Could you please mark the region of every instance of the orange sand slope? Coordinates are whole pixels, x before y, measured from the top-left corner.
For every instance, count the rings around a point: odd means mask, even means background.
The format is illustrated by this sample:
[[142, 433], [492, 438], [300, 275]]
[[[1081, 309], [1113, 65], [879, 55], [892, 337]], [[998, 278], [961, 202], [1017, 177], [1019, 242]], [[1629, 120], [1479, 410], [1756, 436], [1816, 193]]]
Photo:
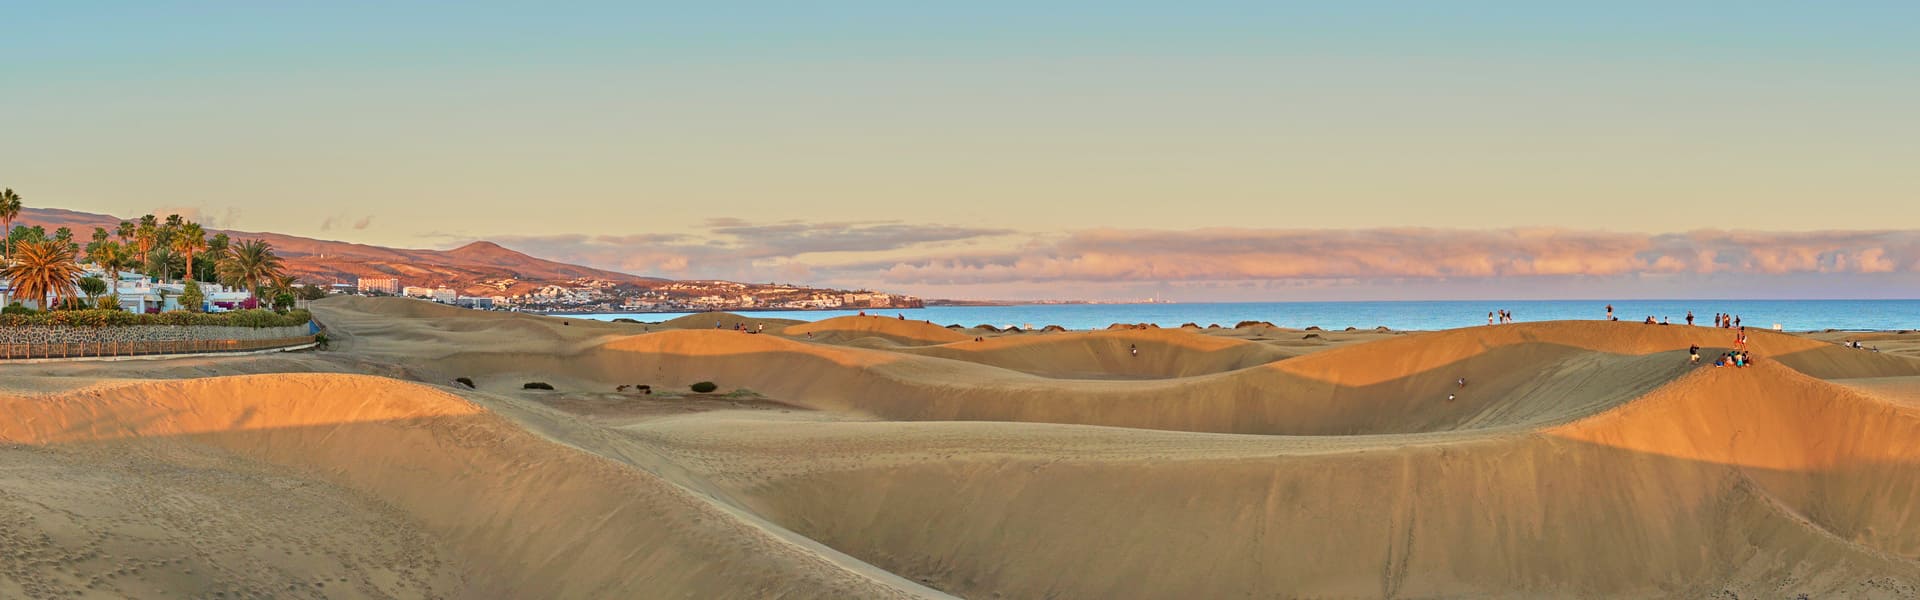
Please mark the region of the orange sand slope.
[[[222, 593], [275, 596], [292, 591], [349, 597], [595, 597], [636, 594], [676, 595], [704, 589], [726, 589], [753, 596], [916, 596], [912, 586], [889, 576], [838, 568], [828, 559], [647, 473], [552, 444], [460, 398], [416, 384], [356, 375], [284, 374], [106, 385], [53, 395], [0, 397], [0, 442], [26, 445], [27, 451], [77, 462], [75, 455], [141, 456], [139, 470], [165, 472], [206, 469], [204, 454], [273, 466], [254, 487], [331, 490], [355, 501], [311, 509], [290, 533], [255, 497], [221, 497], [245, 472], [223, 472], [221, 486], [155, 483], [144, 498], [73, 498], [63, 519], [113, 538], [118, 563], [143, 574], [119, 576], [104, 588], [115, 595], [150, 596], [165, 591], [200, 596]], [[129, 504], [153, 503], [163, 507], [182, 502], [205, 503], [179, 513], [254, 513], [253, 534], [304, 556], [281, 559], [268, 552], [263, 573], [168, 558], [172, 552], [140, 545], [154, 534], [116, 531]], [[0, 596], [41, 595], [82, 585], [92, 575], [77, 570], [64, 583], [56, 573], [28, 578], [15, 590], [0, 576]], [[36, 556], [99, 552], [100, 543], [79, 537], [49, 542]], [[171, 540], [195, 548], [227, 534], [188, 526]], [[396, 509], [408, 533], [333, 526], [392, 521]], [[7, 476], [0, 477], [1, 503], [19, 504], [15, 489], [32, 482]], [[239, 579], [196, 577], [195, 568], [233, 569], [248, 576]], [[315, 546], [334, 549], [321, 559], [344, 562], [347, 570], [307, 559]], [[392, 565], [379, 556], [423, 554], [430, 559]], [[80, 478], [103, 476], [99, 471], [73, 468]], [[239, 548], [242, 558], [269, 548]], [[333, 575], [365, 569], [350, 581]], [[414, 546], [395, 548], [397, 536]]]
[[914, 346], [949, 343], [973, 339], [972, 336], [926, 322], [875, 316], [847, 316], [788, 326], [781, 330], [782, 335], [794, 337], [807, 337], [811, 341], [827, 343], [842, 343], [867, 338], [876, 338], [899, 345]]
[[[0, 596], [212, 594], [365, 597], [1059, 597], [1920, 597], [1920, 360], [1771, 332], [1752, 332], [1755, 367], [1689, 366], [1685, 348], [1730, 346], [1726, 330], [1600, 322], [1537, 323], [1401, 335], [1304, 354], [1222, 330], [1075, 332], [951, 340], [897, 319], [831, 320], [769, 335], [614, 324], [570, 324], [542, 317], [425, 309], [402, 300], [328, 300], [315, 307], [339, 346], [301, 359], [238, 358], [177, 364], [1, 367], [0, 456], [25, 467], [0, 471], [0, 542], [0, 585]], [[703, 379], [802, 408], [688, 410], [698, 399], [669, 392]], [[160, 380], [272, 368], [388, 375], [296, 373]], [[585, 402], [660, 410], [595, 414], [562, 410]], [[662, 395], [615, 394], [615, 385], [652, 384]], [[519, 389], [531, 380], [554, 383], [555, 392]], [[444, 384], [471, 377], [479, 389]]]

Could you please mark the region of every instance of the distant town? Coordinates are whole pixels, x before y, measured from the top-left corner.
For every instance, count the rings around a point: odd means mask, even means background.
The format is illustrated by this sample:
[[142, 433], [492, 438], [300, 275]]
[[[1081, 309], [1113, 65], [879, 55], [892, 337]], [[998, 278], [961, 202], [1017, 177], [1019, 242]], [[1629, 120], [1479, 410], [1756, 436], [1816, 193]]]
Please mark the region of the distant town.
[[[519, 294], [505, 295], [519, 281], [508, 279], [483, 281], [462, 290], [408, 284], [400, 278], [362, 278], [353, 284], [333, 284], [334, 292], [414, 297], [467, 308], [552, 313], [624, 313], [777, 310], [819, 310], [885, 308], [923, 308], [926, 302], [913, 296], [863, 290], [855, 291], [822, 289], [774, 284], [749, 284], [721, 281], [671, 281], [652, 286], [585, 277], [561, 284], [547, 284]], [[504, 293], [474, 294], [474, 289], [493, 289]]]

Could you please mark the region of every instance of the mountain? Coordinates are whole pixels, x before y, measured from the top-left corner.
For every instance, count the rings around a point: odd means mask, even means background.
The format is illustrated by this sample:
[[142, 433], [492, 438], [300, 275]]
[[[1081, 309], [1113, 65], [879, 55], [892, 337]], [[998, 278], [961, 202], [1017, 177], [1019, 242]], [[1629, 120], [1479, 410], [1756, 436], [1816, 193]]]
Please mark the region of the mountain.
[[[672, 280], [638, 276], [536, 258], [486, 241], [477, 241], [451, 250], [401, 249], [262, 232], [209, 229], [209, 236], [223, 232], [233, 239], [266, 239], [284, 260], [287, 271], [307, 283], [353, 283], [360, 277], [394, 277], [406, 286], [451, 287], [473, 295], [519, 295], [548, 284], [563, 284], [582, 279], [595, 279], [650, 288]], [[114, 216], [51, 208], [25, 208], [14, 224], [44, 227], [50, 232], [62, 226], [72, 228], [76, 239], [84, 243], [96, 226], [112, 231], [123, 219]]]

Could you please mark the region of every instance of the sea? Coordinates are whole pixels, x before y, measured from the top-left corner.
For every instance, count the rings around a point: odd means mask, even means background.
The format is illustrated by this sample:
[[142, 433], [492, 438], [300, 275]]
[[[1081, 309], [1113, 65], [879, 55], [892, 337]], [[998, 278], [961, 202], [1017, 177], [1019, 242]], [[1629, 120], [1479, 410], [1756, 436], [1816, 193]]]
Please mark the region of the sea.
[[[915, 309], [868, 309], [866, 314], [902, 317], [947, 325], [1041, 328], [1053, 324], [1074, 330], [1100, 329], [1115, 323], [1150, 323], [1172, 328], [1188, 323], [1229, 327], [1243, 321], [1266, 321], [1282, 327], [1303, 328], [1315, 326], [1331, 330], [1384, 327], [1396, 330], [1439, 330], [1487, 324], [1488, 312], [1508, 310], [1516, 322], [1557, 320], [1604, 319], [1608, 303], [1620, 321], [1643, 322], [1648, 316], [1680, 325], [1691, 310], [1698, 324], [1712, 325], [1714, 313], [1736, 314], [1746, 327], [1792, 331], [1841, 330], [1920, 330], [1920, 300], [1720, 300], [1404, 301], [1132, 304], [1051, 304], [991, 306], [946, 306]], [[777, 318], [813, 321], [861, 312], [857, 310], [818, 310], [810, 311], [754, 311], [740, 313], [762, 318]], [[599, 320], [626, 318], [647, 322], [658, 322], [696, 313], [615, 313], [562, 315]]]

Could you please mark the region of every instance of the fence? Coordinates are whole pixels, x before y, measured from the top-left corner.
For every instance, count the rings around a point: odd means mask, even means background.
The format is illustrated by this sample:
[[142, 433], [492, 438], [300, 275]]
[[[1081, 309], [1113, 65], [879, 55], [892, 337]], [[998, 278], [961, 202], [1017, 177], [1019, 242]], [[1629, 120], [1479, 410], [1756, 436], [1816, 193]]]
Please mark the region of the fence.
[[114, 357], [152, 355], [239, 352], [299, 346], [316, 342], [316, 335], [308, 335], [288, 338], [241, 340], [184, 340], [21, 343], [0, 344], [0, 359], [80, 358], [85, 357]]

